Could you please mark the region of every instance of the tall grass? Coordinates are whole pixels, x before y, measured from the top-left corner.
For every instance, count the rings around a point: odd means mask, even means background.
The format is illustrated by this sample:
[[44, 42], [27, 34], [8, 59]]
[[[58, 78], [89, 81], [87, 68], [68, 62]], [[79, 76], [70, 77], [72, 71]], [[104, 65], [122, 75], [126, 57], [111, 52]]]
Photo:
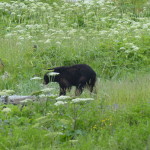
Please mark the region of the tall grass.
[[[98, 91], [97, 95], [91, 96], [96, 100], [72, 104], [70, 100], [65, 100], [67, 104], [58, 106], [54, 106], [55, 100], [50, 98], [46, 101], [42, 100], [28, 103], [23, 107], [20, 105], [16, 106], [8, 105], [6, 107], [10, 108], [11, 112], [3, 112], [3, 105], [0, 105], [0, 118], [1, 123], [0, 127], [0, 139], [1, 137], [0, 148], [3, 149], [58, 149], [58, 148], [65, 149], [109, 149], [113, 150], [118, 149], [135, 149], [142, 150], [149, 148], [149, 126], [150, 118], [149, 120], [150, 111], [149, 107], [150, 89], [150, 83], [149, 76], [145, 75], [145, 76], [116, 81], [102, 81], [97, 85]], [[90, 96], [86, 90], [82, 96], [86, 98]]]
[[[92, 60], [91, 65], [101, 76], [109, 78], [114, 77], [112, 76], [123, 74], [122, 72], [132, 71], [132, 70], [145, 68], [149, 66], [149, 31], [149, 20], [145, 12], [149, 9], [143, 6], [148, 5], [147, 1], [142, 2], [143, 10], [140, 11], [142, 18], [133, 16], [134, 12], [130, 10], [126, 10], [122, 13], [118, 10], [126, 5], [124, 4], [120, 4], [120, 1], [95, 2], [88, 4], [82, 2], [76, 3], [62, 3], [58, 4], [56, 3], [50, 4], [38, 2], [26, 2], [22, 3], [18, 2], [6, 3], [1, 3], [1, 26], [5, 29], [1, 31], [2, 37], [1, 42], [7, 43], [7, 41], [14, 43], [10, 48], [8, 43], [6, 50], [1, 48], [1, 56], [7, 66], [6, 56], [2, 54], [6, 51], [9, 56], [19, 57], [13, 62], [17, 62], [21, 59], [29, 64], [27, 66], [36, 66], [37, 71], [45, 67], [63, 65], [69, 65], [77, 63], [87, 63]], [[21, 58], [18, 53], [13, 52], [13, 56], [9, 50], [13, 47], [14, 52], [17, 47], [18, 51], [23, 50], [20, 52], [23, 57]], [[34, 45], [38, 46], [36, 52], [32, 49]], [[128, 3], [132, 4], [128, 1]]]
[[[103, 98], [104, 95], [104, 100], [106, 97], [108, 101], [105, 103], [112, 104], [110, 103], [117, 104], [123, 104], [125, 103], [131, 105], [137, 103], [139, 103], [145, 101], [149, 102], [149, 93], [150, 89], [149, 88], [149, 84], [150, 80], [149, 79], [149, 75], [141, 75], [143, 76], [135, 77], [133, 79], [133, 77], [123, 80], [115, 81], [117, 80], [112, 81], [114, 80], [109, 81], [109, 80], [99, 82], [100, 86], [98, 89], [99, 93]], [[103, 88], [101, 89], [100, 87], [102, 86]]]

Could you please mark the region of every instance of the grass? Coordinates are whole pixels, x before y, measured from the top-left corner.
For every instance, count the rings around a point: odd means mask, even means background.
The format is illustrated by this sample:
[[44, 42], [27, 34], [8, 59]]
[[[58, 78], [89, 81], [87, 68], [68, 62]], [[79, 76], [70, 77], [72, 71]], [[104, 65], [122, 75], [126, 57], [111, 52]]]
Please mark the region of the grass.
[[[145, 76], [117, 81], [102, 81], [97, 85], [98, 93], [92, 96], [95, 100], [90, 102], [71, 104], [69, 100], [65, 100], [69, 103], [66, 105], [54, 106], [55, 99], [48, 99], [48, 101], [43, 100], [32, 102], [21, 108], [21, 105], [14, 106], [10, 105], [6, 105], [6, 107], [10, 108], [11, 112], [6, 113], [2, 112], [4, 105], [1, 105], [1, 114], [0, 112], [1, 120], [1, 138], [0, 149], [55, 149], [59, 148], [64, 149], [113, 149], [145, 149], [149, 147], [149, 117], [150, 113], [149, 106], [150, 91], [149, 76]], [[88, 91], [85, 91], [82, 96], [86, 98], [90, 96]]]
[[[150, 24], [149, 19], [150, 14], [149, 9], [150, 4], [148, 0], [140, 1], [128, 0], [126, 1], [116, 0], [101, 2], [101, 1], [88, 4], [82, 2], [74, 3], [70, 2], [46, 1], [4, 1], [0, 3], [0, 40], [1, 44], [0, 51], [0, 58], [5, 67], [0, 64], [0, 91], [6, 89], [14, 90], [16, 95], [30, 95], [44, 88], [42, 84], [42, 80], [29, 80], [33, 77], [37, 76], [42, 78], [47, 68], [65, 65], [65, 66], [74, 64], [83, 63], [89, 64], [96, 72], [98, 78], [96, 88], [96, 93], [91, 95], [86, 89], [79, 98], [93, 98], [94, 100], [72, 104], [71, 102], [74, 97], [74, 89], [66, 95], [71, 96], [70, 100], [65, 100], [67, 104], [56, 106], [56, 98], [46, 98], [39, 95], [34, 102], [28, 102], [24, 107], [20, 104], [15, 106], [10, 104], [6, 105], [0, 103], [0, 149], [24, 150], [25, 149], [38, 150], [73, 149], [116, 150], [145, 150], [150, 148], [150, 117], [150, 81], [149, 77], [150, 59], [149, 28]], [[57, 96], [59, 89], [58, 84], [51, 83], [47, 86], [55, 88], [51, 93]], [[5, 107], [10, 108], [5, 110]]]

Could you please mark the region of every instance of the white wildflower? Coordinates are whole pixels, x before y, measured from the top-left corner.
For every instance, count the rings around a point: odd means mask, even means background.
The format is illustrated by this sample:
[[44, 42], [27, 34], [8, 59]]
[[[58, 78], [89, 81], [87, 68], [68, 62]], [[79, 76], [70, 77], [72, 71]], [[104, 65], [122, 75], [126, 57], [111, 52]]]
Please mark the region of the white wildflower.
[[11, 27], [6, 27], [6, 30], [11, 30]]
[[34, 2], [34, 0], [29, 0], [29, 2]]
[[41, 40], [38, 40], [39, 43], [43, 43], [45, 41]]
[[38, 77], [34, 77], [29, 80], [41, 80], [43, 78]]
[[148, 22], [147, 24], [143, 24], [143, 29], [148, 29], [150, 25]]
[[17, 17], [21, 17], [21, 15], [17, 15]]
[[48, 93], [52, 91], [53, 90], [55, 89], [53, 88], [47, 88], [40, 90], [44, 93]]
[[131, 43], [126, 43], [127, 46], [133, 46], [135, 44]]
[[31, 29], [33, 28], [33, 25], [26, 25], [26, 28]]
[[11, 109], [9, 108], [3, 108], [2, 112], [7, 113], [11, 112]]
[[7, 96], [8, 94], [6, 92], [0, 91], [0, 96]]
[[68, 34], [71, 35], [77, 32], [77, 30], [75, 29], [71, 29], [73, 30], [70, 30]]
[[19, 29], [23, 28], [22, 27], [21, 25], [18, 25], [14, 28]]
[[47, 98], [48, 96], [44, 94], [40, 94], [39, 97], [42, 98]]
[[68, 102], [59, 101], [57, 102], [53, 105], [57, 106], [66, 104]]
[[119, 31], [114, 31], [114, 34], [119, 34]]
[[73, 143], [77, 143], [79, 141], [77, 140], [69, 140], [69, 142], [73, 144]]
[[63, 133], [61, 132], [51, 132], [45, 135], [46, 136], [52, 136], [53, 137], [59, 135], [63, 135]]
[[47, 97], [53, 99], [57, 97], [57, 95], [51, 94], [49, 95], [47, 95]]
[[47, 44], [45, 43], [50, 43], [51, 41], [52, 40], [48, 39], [43, 43]]
[[84, 36], [82, 36], [78, 39], [82, 40], [85, 40]]
[[103, 10], [106, 10], [106, 8], [104, 7], [100, 8]]
[[135, 36], [135, 38], [140, 39], [142, 37], [138, 36]]
[[134, 45], [133, 44], [132, 48], [134, 51], [138, 51], [139, 49], [139, 47], [138, 47]]
[[14, 35], [11, 33], [9, 33], [4, 36], [7, 38], [12, 37]]
[[[50, 37], [50, 34], [46, 33], [45, 32], [44, 37], [49, 38]], [[49, 39], [49, 40], [50, 40], [51, 39]]]
[[104, 35], [108, 33], [107, 32], [106, 30], [103, 30], [99, 32], [100, 35]]
[[36, 41], [34, 40], [30, 41], [33, 43], [36, 43]]
[[66, 27], [68, 25], [65, 23], [60, 23], [59, 26], [62, 27]]
[[46, 9], [43, 5], [41, 8], [42, 11], [45, 11]]
[[59, 75], [59, 73], [57, 72], [51, 72], [46, 75], [53, 76]]
[[16, 15], [16, 13], [14, 12], [12, 12], [11, 15]]
[[69, 40], [71, 37], [63, 37], [63, 39]]
[[27, 39], [32, 39], [34, 37], [29, 35], [28, 35]]
[[13, 90], [4, 90], [1, 92], [5, 92], [7, 95], [11, 95], [15, 93], [15, 91]]
[[17, 42], [16, 45], [22, 45], [22, 43], [21, 42]]
[[56, 100], [64, 100], [72, 98], [69, 96], [62, 96], [64, 95], [57, 97]]
[[2, 80], [6, 80], [5, 79], [9, 78], [9, 76], [10, 76], [8, 72], [6, 72], [1, 76]]
[[125, 53], [130, 53], [130, 51], [128, 50], [126, 50]]
[[104, 22], [106, 21], [106, 18], [101, 18], [101, 21]]
[[91, 98], [76, 98], [72, 100], [72, 103], [77, 103], [89, 101], [93, 101], [95, 99]]
[[19, 36], [18, 39], [20, 40], [24, 40], [24, 37]]
[[73, 27], [77, 27], [79, 25], [77, 23], [73, 23], [72, 25]]
[[61, 45], [61, 42], [57, 41], [56, 43], [57, 45]]
[[125, 50], [125, 47], [120, 47], [120, 50]]
[[53, 2], [54, 7], [55, 6], [57, 6], [59, 5], [55, 2]]

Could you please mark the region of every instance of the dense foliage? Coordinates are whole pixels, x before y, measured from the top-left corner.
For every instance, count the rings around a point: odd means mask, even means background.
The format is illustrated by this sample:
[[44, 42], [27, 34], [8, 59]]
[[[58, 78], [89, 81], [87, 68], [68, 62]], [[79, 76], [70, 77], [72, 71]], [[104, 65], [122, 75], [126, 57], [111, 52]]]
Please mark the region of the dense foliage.
[[[99, 1], [88, 3], [84, 2], [74, 3], [75, 2], [63, 3], [64, 2], [50, 4], [37, 1], [14, 1], [10, 3], [5, 2], [1, 2], [0, 6], [1, 16], [1, 26], [4, 30], [1, 30], [1, 42], [4, 43], [0, 50], [1, 54], [1, 58], [6, 65], [8, 71], [13, 72], [11, 69], [18, 68], [17, 71], [24, 75], [24, 71], [20, 71], [20, 68], [30, 68], [32, 70], [32, 75], [39, 73], [44, 68], [62, 65], [67, 65], [79, 63], [89, 63], [97, 72], [100, 77], [107, 77], [120, 76], [127, 72], [149, 68], [150, 62], [150, 47], [149, 40], [150, 42], [149, 29], [150, 25], [149, 18], [149, 2], [147, 1], [131, 3], [129, 0], [123, 3], [122, 1], [109, 1]], [[14, 56], [12, 62], [9, 58]], [[134, 5], [134, 12], [133, 8]]]
[[[0, 149], [29, 150], [70, 149], [97, 150], [145, 150], [150, 148], [150, 87], [149, 71], [150, 67], [150, 0], [114, 0], [80, 1], [79, 2], [56, 0], [20, 0], [16, 1], [2, 0], [0, 2], [0, 94], [0, 100], [14, 93], [20, 95], [29, 94], [36, 95], [36, 101], [26, 100], [21, 104], [15, 106], [10, 104], [6, 105], [0, 103]], [[63, 65], [69, 65], [83, 63], [89, 64], [96, 72], [98, 77], [97, 82], [96, 93], [91, 95], [86, 90], [79, 98], [75, 98], [73, 92], [69, 93], [69, 97], [58, 97], [58, 86], [54, 83], [49, 84], [54, 88], [51, 92], [41, 84], [43, 80], [32, 80], [41, 77], [42, 79], [47, 68]], [[41, 92], [46, 91], [46, 93]]]
[[[10, 105], [0, 105], [0, 149], [17, 149], [22, 150], [29, 149], [33, 150], [34, 149], [63, 149], [95, 149], [108, 150], [106, 149], [115, 150], [125, 149], [134, 150], [142, 150], [149, 149], [150, 125], [150, 105], [149, 101], [150, 95], [150, 84], [149, 76], [143, 76], [132, 80], [120, 81], [102, 81], [101, 90], [92, 98], [87, 98], [89, 95], [86, 91], [82, 96], [86, 98], [74, 98], [73, 96], [59, 97], [52, 95], [40, 94], [36, 101], [26, 100], [21, 104], [16, 106]], [[45, 89], [44, 92], [48, 92], [48, 89]]]

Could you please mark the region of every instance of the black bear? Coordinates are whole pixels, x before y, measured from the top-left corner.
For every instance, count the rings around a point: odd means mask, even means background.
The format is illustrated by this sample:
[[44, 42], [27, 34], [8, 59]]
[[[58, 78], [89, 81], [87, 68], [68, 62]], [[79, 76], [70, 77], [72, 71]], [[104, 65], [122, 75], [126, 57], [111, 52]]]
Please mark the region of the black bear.
[[59, 74], [55, 76], [51, 76], [50, 73], [46, 73], [44, 76], [44, 84], [48, 84], [50, 82], [55, 82], [59, 83], [60, 89], [60, 95], [66, 95], [66, 90], [70, 90], [72, 86], [76, 86], [76, 90], [75, 94], [76, 96], [81, 94], [84, 88], [84, 87], [88, 87], [88, 88], [92, 93], [96, 80], [96, 74], [94, 70], [89, 66], [85, 64], [79, 64], [71, 66], [66, 66], [58, 67], [51, 69], [47, 69], [50, 70], [54, 70], [52, 71], [57, 73]]

